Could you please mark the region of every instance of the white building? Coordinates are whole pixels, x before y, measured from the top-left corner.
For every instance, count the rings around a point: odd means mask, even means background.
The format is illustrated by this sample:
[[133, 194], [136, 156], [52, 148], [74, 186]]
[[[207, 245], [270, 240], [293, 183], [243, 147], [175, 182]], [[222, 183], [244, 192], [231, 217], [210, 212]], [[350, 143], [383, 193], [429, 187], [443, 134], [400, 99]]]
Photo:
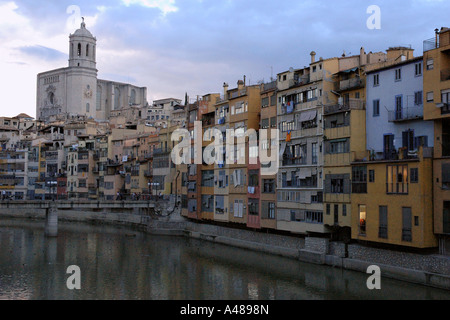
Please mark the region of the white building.
[[37, 93], [36, 118], [43, 121], [62, 120], [70, 116], [83, 115], [98, 120], [108, 120], [111, 112], [125, 107], [136, 106], [143, 108], [147, 106], [147, 88], [134, 86], [134, 85], [105, 80], [97, 79], [98, 71], [96, 67], [96, 38], [87, 30], [84, 20], [80, 28], [70, 35], [69, 54], [69, 67], [62, 68], [41, 73], [37, 75]]

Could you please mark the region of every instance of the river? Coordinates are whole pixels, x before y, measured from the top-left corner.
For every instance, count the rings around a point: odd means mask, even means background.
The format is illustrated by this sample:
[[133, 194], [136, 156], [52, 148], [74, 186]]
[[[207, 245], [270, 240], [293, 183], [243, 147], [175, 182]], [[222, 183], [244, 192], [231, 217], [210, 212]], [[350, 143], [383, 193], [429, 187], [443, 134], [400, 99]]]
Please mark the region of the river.
[[[1, 219], [0, 224], [0, 299], [7, 300], [323, 300], [394, 299], [423, 300], [450, 299], [450, 292], [443, 290], [382, 278], [382, 290], [368, 291], [366, 284], [369, 275], [356, 272], [302, 263], [291, 259], [234, 248], [186, 238], [153, 236], [124, 227], [106, 226], [95, 226], [79, 223], [59, 223], [59, 238], [51, 239], [44, 237], [44, 223], [39, 221], [9, 220]], [[66, 283], [68, 278], [67, 267], [77, 265], [81, 271], [81, 290], [68, 290]]]

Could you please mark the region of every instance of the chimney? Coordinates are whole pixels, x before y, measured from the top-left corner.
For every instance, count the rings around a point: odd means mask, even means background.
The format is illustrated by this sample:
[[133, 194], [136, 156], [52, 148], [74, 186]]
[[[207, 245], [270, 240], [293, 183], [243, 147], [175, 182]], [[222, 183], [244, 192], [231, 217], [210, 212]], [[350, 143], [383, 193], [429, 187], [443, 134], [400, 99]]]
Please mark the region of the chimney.
[[439, 30], [437, 27], [435, 30], [435, 45], [437, 49], [439, 45]]
[[224, 82], [223, 86], [224, 90], [224, 97], [228, 96], [227, 95], [227, 93], [229, 86], [228, 84]]
[[238, 90], [242, 90], [243, 89], [245, 85], [244, 86], [244, 81], [242, 80], [240, 80], [237, 82]]
[[310, 55], [311, 55], [311, 63], [314, 63], [315, 61], [316, 52], [312, 51]]
[[365, 52], [364, 47], [361, 47], [360, 52], [360, 66], [363, 66], [367, 64], [368, 63], [367, 60], [367, 56]]

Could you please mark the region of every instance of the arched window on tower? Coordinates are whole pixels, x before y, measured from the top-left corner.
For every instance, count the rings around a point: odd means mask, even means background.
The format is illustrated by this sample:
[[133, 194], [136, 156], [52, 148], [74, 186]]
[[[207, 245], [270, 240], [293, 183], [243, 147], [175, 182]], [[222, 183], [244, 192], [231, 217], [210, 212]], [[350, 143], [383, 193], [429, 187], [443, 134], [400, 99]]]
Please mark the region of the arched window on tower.
[[72, 42], [71, 46], [71, 50], [70, 55], [72, 58], [74, 55], [74, 45]]
[[55, 97], [53, 92], [49, 92], [48, 97], [48, 101], [50, 105], [54, 105], [55, 103]]
[[97, 88], [96, 105], [96, 109], [97, 111], [101, 111], [102, 107], [101, 103], [102, 99], [102, 88], [99, 84]]
[[114, 92], [114, 110], [119, 110], [120, 108], [120, 91], [118, 87], [115, 87]]
[[131, 90], [130, 101], [130, 105], [135, 105], [136, 103], [136, 93], [135, 89], [133, 89]]
[[86, 57], [90, 56], [89, 55], [89, 44], [87, 44], [86, 47]]
[[81, 43], [79, 43], [78, 46], [77, 52], [77, 56], [80, 57], [81, 55]]
[[89, 113], [90, 111], [90, 105], [88, 102], [86, 105], [86, 113]]

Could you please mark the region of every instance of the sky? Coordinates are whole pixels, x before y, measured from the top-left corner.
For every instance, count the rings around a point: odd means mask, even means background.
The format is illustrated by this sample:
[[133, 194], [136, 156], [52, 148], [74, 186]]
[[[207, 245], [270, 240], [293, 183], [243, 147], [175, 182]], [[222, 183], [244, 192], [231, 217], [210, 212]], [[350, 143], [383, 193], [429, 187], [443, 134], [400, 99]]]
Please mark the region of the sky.
[[[68, 66], [69, 35], [80, 27], [81, 17], [85, 18], [86, 27], [97, 39], [97, 66], [99, 79], [125, 82], [148, 88], [148, 102], [166, 98], [184, 99], [186, 91], [191, 98], [211, 93], [222, 93], [224, 81], [235, 89], [238, 81], [246, 77], [247, 84], [256, 84], [261, 81], [268, 82], [278, 74], [292, 68], [302, 68], [310, 63], [310, 52], [315, 51], [319, 59], [359, 53], [362, 46], [367, 53], [383, 51], [393, 46], [412, 46], [417, 57], [423, 54], [423, 40], [434, 38], [434, 28], [450, 27], [450, 0], [345, 0], [341, 1], [321, 0], [92, 0], [75, 1], [71, 0], [22, 0], [8, 1], [0, 0], [0, 116], [13, 117], [23, 112], [36, 117], [36, 80], [39, 73]], [[379, 8], [379, 16], [374, 10], [367, 10], [374, 5]]]

